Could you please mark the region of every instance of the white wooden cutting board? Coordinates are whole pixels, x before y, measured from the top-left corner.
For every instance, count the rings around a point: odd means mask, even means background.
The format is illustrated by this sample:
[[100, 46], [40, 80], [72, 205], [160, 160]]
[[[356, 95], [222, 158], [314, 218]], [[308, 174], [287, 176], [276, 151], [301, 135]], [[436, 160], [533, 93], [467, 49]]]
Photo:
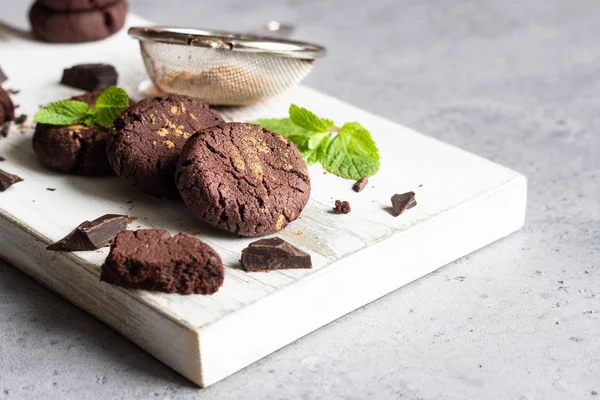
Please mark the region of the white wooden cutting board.
[[[291, 102], [302, 105], [338, 122], [358, 121], [371, 131], [381, 151], [382, 167], [362, 193], [351, 191], [352, 182], [327, 174], [318, 166], [311, 167], [312, 196], [301, 218], [278, 235], [312, 254], [314, 269], [247, 274], [239, 269], [240, 251], [252, 241], [222, 233], [201, 224], [180, 202], [161, 200], [136, 192], [116, 177], [88, 178], [51, 173], [39, 165], [31, 148], [31, 126], [22, 134], [14, 127], [7, 139], [0, 139], [0, 154], [6, 158], [0, 167], [25, 179], [0, 195], [0, 256], [37, 280], [99, 318], [168, 365], [203, 387], [210, 385], [333, 320], [498, 239], [523, 227], [526, 202], [526, 178], [518, 173], [302, 86], [255, 107], [226, 110], [226, 118], [239, 120], [284, 116]], [[205, 240], [219, 252], [227, 266], [224, 286], [213, 296], [184, 296], [123, 289], [99, 282], [100, 269], [108, 250], [70, 254], [45, 251], [47, 245], [63, 237], [82, 221], [108, 213], [124, 213], [137, 217], [129, 229], [158, 227], [187, 232]], [[53, 45], [34, 42], [0, 30], [1, 66], [11, 79], [3, 86], [21, 90], [13, 99], [20, 107], [17, 112], [32, 116], [41, 105], [79, 93], [58, 84], [63, 68], [82, 62], [111, 62], [121, 73], [119, 85], [127, 89], [133, 98], [143, 97], [136, 89], [146, 77], [136, 42], [124, 32], [99, 43], [76, 45]], [[412, 190], [417, 193], [418, 205], [396, 219], [389, 214], [391, 195]], [[335, 199], [349, 200], [353, 211], [347, 215], [335, 215], [331, 211]], [[147, 25], [146, 21], [130, 15], [129, 25]]]

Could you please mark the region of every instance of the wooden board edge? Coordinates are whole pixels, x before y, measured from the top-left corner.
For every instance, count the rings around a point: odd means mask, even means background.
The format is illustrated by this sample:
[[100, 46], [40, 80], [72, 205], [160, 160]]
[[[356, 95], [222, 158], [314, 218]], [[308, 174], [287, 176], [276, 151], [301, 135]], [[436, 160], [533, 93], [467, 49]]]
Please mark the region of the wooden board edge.
[[[199, 337], [197, 331], [190, 328], [133, 296], [126, 290], [99, 281], [99, 270], [91, 272], [78, 263], [76, 257], [70, 257], [66, 254], [50, 255], [45, 248], [47, 244], [39, 239], [35, 233], [13, 223], [0, 214], [0, 257], [40, 283], [63, 297], [75, 305], [96, 317], [164, 363], [200, 386], [204, 385], [199, 354]], [[110, 303], [118, 304], [118, 307], [110, 307]]]
[[[200, 355], [203, 367], [203, 386], [211, 385], [294, 341], [342, 316], [426, 275], [443, 266], [521, 229], [524, 224], [527, 199], [527, 181], [524, 176], [515, 173], [515, 177], [496, 189], [487, 192], [415, 227], [335, 263], [320, 273], [309, 276], [302, 284], [293, 284], [249, 306], [200, 329]], [[390, 253], [387, 259], [403, 261], [409, 268], [402, 268], [389, 264], [372, 265], [373, 254]], [[377, 276], [377, 285], [364, 285], [365, 265], [369, 268], [369, 276]], [[461, 240], [456, 240], [460, 233]]]

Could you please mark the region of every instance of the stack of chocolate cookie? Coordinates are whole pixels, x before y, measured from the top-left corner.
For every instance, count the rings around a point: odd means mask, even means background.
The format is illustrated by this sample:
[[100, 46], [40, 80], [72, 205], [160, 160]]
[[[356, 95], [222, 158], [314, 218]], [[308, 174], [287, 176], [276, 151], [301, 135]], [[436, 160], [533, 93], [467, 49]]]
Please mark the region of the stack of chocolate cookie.
[[101, 40], [117, 32], [123, 27], [127, 13], [127, 2], [123, 0], [37, 0], [30, 10], [29, 17], [33, 32], [37, 37], [45, 41], [59, 43], [70, 43], [85, 42]]

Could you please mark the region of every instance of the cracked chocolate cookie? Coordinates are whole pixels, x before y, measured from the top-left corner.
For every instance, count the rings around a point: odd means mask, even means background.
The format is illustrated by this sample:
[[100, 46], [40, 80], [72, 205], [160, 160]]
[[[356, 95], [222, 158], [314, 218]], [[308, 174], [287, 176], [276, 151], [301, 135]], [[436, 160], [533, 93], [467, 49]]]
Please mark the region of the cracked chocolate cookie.
[[118, 175], [123, 177], [133, 186], [139, 187], [142, 191], [155, 196], [179, 197], [175, 186], [174, 177], [178, 156], [184, 144], [193, 133], [206, 128], [223, 122], [222, 118], [206, 104], [194, 98], [174, 95], [143, 100], [116, 119], [113, 125], [115, 132], [109, 141], [108, 152], [109, 161], [113, 169]]
[[260, 236], [277, 232], [299, 216], [308, 201], [310, 193], [310, 182], [307, 166], [293, 143], [283, 136], [253, 124], [241, 123], [225, 123], [199, 132], [190, 138], [183, 148], [179, 159], [176, 177], [176, 183], [182, 198], [195, 215], [212, 226], [244, 236]]
[[34, 35], [45, 41], [59, 43], [68, 43], [87, 42], [101, 40], [119, 31], [124, 25], [127, 13], [127, 4], [125, 0], [118, 0], [112, 4], [83, 11], [71, 12], [54, 10], [45, 6], [39, 0], [30, 8], [29, 17]]
[[[37, 157], [43, 165], [50, 169], [61, 172], [93, 176], [98, 175], [112, 174], [112, 169], [109, 164], [106, 153], [106, 142], [111, 133], [109, 129], [98, 126], [88, 127], [84, 125], [58, 126], [37, 123], [33, 138], [33, 147]], [[70, 99], [82, 101], [93, 107], [100, 92], [91, 92], [78, 96], [73, 97]], [[130, 104], [134, 103], [130, 99]]]
[[13, 121], [15, 116], [14, 115], [15, 107], [7, 91], [0, 87], [0, 125], [10, 121]]
[[86, 11], [105, 7], [114, 4], [120, 0], [38, 0], [38, 3], [47, 8], [58, 11], [67, 12]]
[[167, 230], [159, 229], [126, 231], [120, 233], [115, 237], [108, 256], [101, 270], [101, 281], [127, 288], [185, 294], [213, 294], [222, 286], [224, 279], [224, 270], [221, 258], [210, 246], [198, 239], [181, 232], [172, 238]]

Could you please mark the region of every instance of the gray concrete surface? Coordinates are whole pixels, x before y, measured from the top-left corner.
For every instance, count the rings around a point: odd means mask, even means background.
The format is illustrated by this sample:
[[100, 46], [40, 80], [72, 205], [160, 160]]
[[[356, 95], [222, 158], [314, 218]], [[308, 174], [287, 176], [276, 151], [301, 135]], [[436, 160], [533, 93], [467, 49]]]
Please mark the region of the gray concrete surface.
[[[595, 0], [463, 0], [451, 1], [393, 0], [351, 1], [133, 0], [131, 10], [161, 23], [248, 30], [266, 20], [279, 19], [299, 24], [298, 37], [322, 42], [330, 48], [329, 57], [318, 64], [306, 84], [322, 91], [523, 172], [530, 178], [529, 206], [525, 230], [446, 267], [315, 332], [208, 389], [198, 389], [110, 329], [10, 267], [0, 263], [0, 399], [319, 399], [600, 399], [600, 47], [598, 43], [600, 4]], [[1, 18], [20, 18], [26, 5], [11, 0], [0, 0]]]

